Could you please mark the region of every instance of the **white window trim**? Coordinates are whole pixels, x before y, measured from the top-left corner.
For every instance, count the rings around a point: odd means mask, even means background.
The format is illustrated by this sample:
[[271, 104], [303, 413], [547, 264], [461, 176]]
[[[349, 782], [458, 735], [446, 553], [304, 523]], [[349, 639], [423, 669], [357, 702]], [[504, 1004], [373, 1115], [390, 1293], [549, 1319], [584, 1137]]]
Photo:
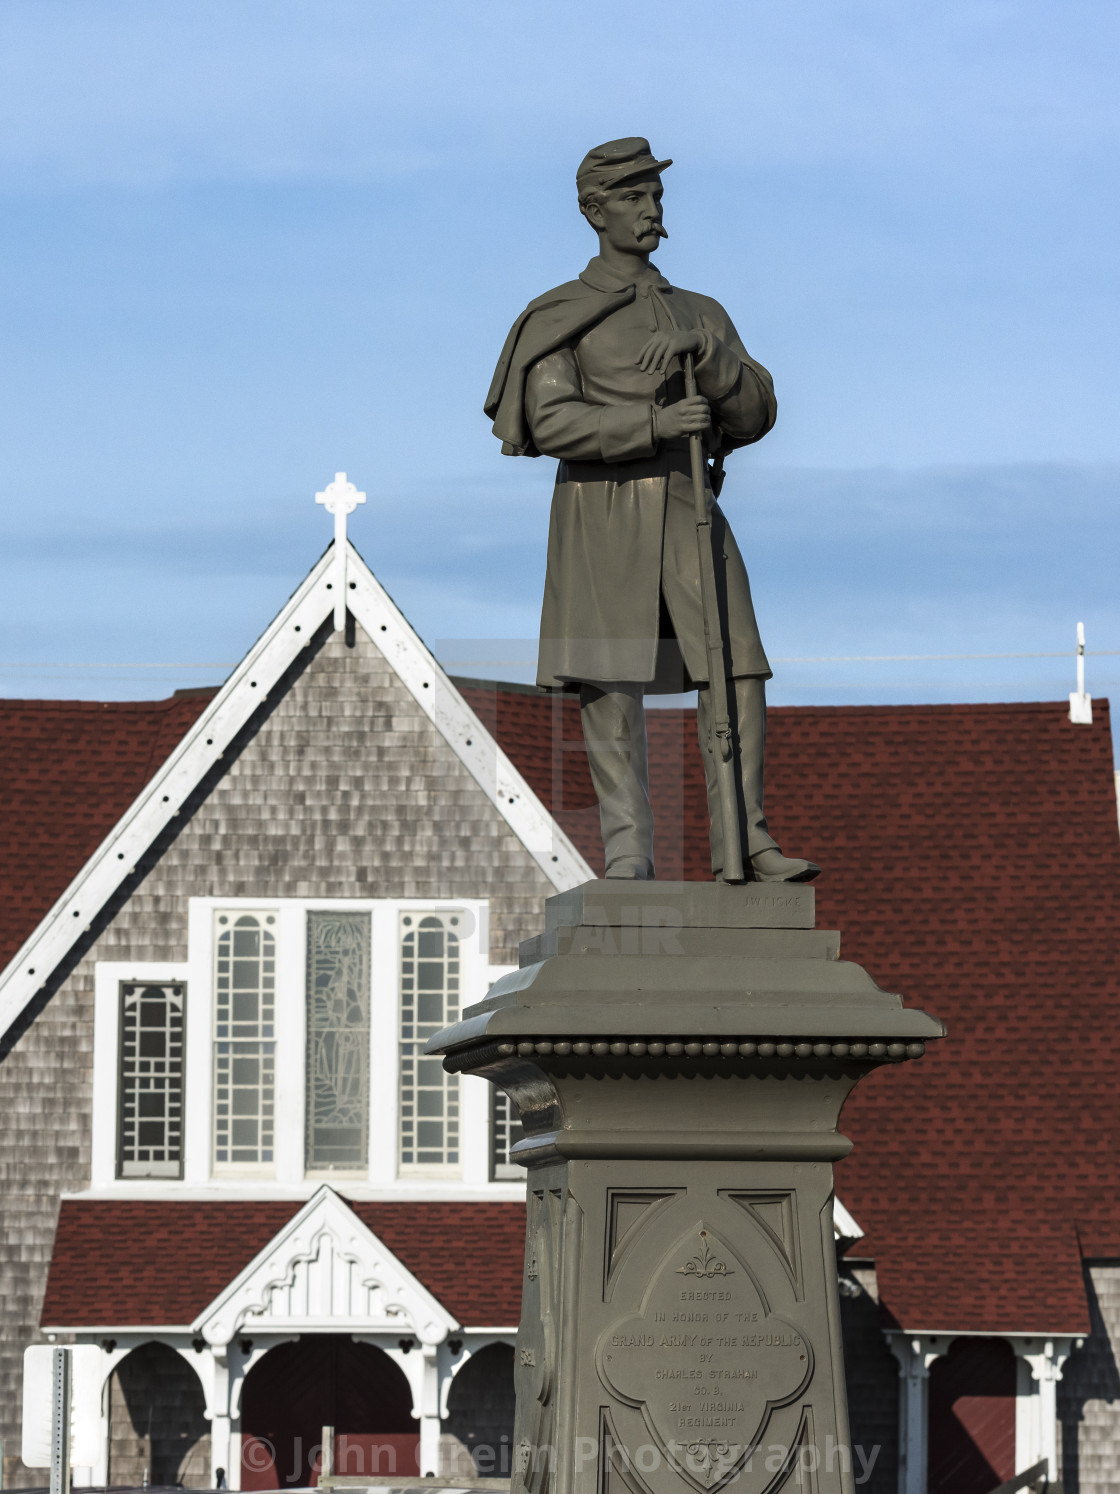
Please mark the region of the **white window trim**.
[[[176, 1179], [117, 1178], [117, 1146], [119, 1129], [120, 1027], [120, 987], [122, 982], [183, 982], [187, 984], [186, 1039], [190, 1041], [190, 1004], [189, 967], [186, 963], [149, 961], [140, 962], [100, 961], [95, 964], [94, 993], [93, 1109], [91, 1143], [91, 1186], [95, 1188], [113, 1187], [119, 1183], [142, 1187], [149, 1183], [178, 1184]], [[183, 1130], [184, 1180], [187, 1144], [186, 1128], [196, 1101], [186, 1082], [186, 1061], [184, 1065]]]
[[[382, 1043], [374, 1042], [371, 1057], [371, 1133], [385, 1138], [384, 1155], [378, 1157], [376, 1176], [372, 1146], [370, 1181], [385, 1186], [431, 1185], [442, 1182], [481, 1187], [488, 1185], [488, 1152], [489, 1138], [488, 1083], [477, 1076], [460, 1075], [460, 1166], [456, 1172], [443, 1168], [400, 1170], [400, 1038], [400, 916], [404, 913], [461, 911], [476, 920], [472, 932], [460, 934], [460, 1011], [485, 997], [489, 989], [489, 901], [484, 899], [401, 899], [382, 901], [378, 906], [382, 921], [374, 923], [375, 946], [381, 958], [375, 956], [374, 993], [378, 988], [378, 975], [393, 995], [390, 1011], [381, 1011], [378, 1025]], [[374, 1063], [378, 1064], [381, 1130], [373, 1131]]]
[[[316, 633], [317, 627], [334, 609], [337, 551], [328, 550], [96, 851], [0, 975], [0, 1031], [5, 1031], [45, 982], [164, 829], [174, 820], [192, 791], [219, 762], [242, 726]], [[594, 877], [591, 869], [431, 655], [349, 541], [345, 559], [352, 588], [349, 607], [398, 678], [523, 845], [556, 891], [568, 890]]]
[[[274, 997], [273, 1019], [276, 1047], [274, 1058], [273, 1097], [273, 1162], [256, 1164], [218, 1163], [214, 1157], [216, 1120], [213, 1110], [213, 1093], [217, 1057], [213, 1029], [216, 1001], [215, 978], [216, 946], [221, 934], [228, 931], [221, 925], [222, 907], [216, 908], [210, 919], [210, 961], [209, 972], [211, 991], [209, 1018], [211, 1029], [209, 1060], [212, 1103], [209, 1116], [210, 1138], [209, 1168], [215, 1178], [268, 1179], [279, 1175], [278, 1133], [284, 1108], [280, 1104], [280, 1056], [278, 1039], [281, 1016], [279, 993], [282, 969], [280, 940], [283, 936], [290, 949], [293, 920], [284, 918], [280, 910], [246, 901], [228, 908], [229, 930], [231, 934], [242, 917], [256, 917], [262, 935], [270, 935], [273, 941]], [[262, 957], [267, 946], [262, 938]], [[232, 1082], [230, 1091], [232, 1108]]]
[[[402, 912], [457, 910], [474, 918], [474, 928], [461, 939], [461, 1007], [483, 1000], [494, 980], [514, 967], [489, 965], [489, 901], [480, 898], [304, 899], [198, 897], [189, 899], [187, 961], [98, 961], [95, 965], [94, 1097], [90, 1191], [155, 1197], [194, 1192], [308, 1194], [324, 1182], [336, 1182], [348, 1192], [411, 1197], [481, 1195], [496, 1199], [520, 1197], [520, 1182], [495, 1183], [489, 1177], [489, 1084], [477, 1076], [460, 1076], [461, 1167], [457, 1174], [399, 1173], [399, 922]], [[370, 1154], [366, 1172], [305, 1172], [306, 956], [307, 915], [310, 910], [367, 912], [371, 915]], [[270, 1169], [215, 1169], [213, 1161], [214, 968], [217, 913], [275, 915], [276, 961], [275, 1013], [277, 1035], [275, 1165]], [[187, 985], [182, 1179], [123, 1179], [116, 1176], [119, 1087], [119, 992], [121, 980], [181, 981]]]
[[[492, 1186], [508, 1185], [523, 1182], [526, 1172], [515, 1164], [511, 1165], [517, 1170], [504, 1177], [492, 1176], [492, 1139], [491, 1135], [492, 1095], [487, 1093], [483, 1098], [486, 1109], [485, 1132], [487, 1142], [486, 1169], [486, 1180]], [[488, 989], [498, 980], [517, 971], [519, 966], [511, 964], [490, 966], [488, 972]], [[487, 1089], [492, 1088], [487, 1080]]]

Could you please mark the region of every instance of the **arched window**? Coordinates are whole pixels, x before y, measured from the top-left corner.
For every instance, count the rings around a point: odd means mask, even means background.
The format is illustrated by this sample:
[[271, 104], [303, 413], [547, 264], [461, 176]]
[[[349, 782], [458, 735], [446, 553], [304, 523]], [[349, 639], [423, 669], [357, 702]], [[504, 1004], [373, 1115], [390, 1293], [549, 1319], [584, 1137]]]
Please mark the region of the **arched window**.
[[180, 1177], [182, 1166], [183, 1102], [183, 1057], [185, 986], [180, 982], [125, 982], [120, 985], [120, 1060], [118, 1177]]
[[308, 912], [307, 936], [306, 1169], [310, 1172], [366, 1168], [368, 1161], [371, 924], [369, 913], [312, 910]]
[[214, 1160], [217, 1170], [273, 1172], [275, 1151], [275, 938], [266, 926], [275, 922], [274, 915], [219, 913], [217, 919], [216, 959]]
[[460, 913], [433, 914], [407, 913], [401, 914], [400, 965], [401, 1035], [400, 1106], [400, 1168], [407, 1171], [458, 1173], [460, 1168], [459, 1078], [445, 1072], [441, 1058], [423, 1056], [424, 1043], [443, 1027], [458, 1021], [460, 1006]]

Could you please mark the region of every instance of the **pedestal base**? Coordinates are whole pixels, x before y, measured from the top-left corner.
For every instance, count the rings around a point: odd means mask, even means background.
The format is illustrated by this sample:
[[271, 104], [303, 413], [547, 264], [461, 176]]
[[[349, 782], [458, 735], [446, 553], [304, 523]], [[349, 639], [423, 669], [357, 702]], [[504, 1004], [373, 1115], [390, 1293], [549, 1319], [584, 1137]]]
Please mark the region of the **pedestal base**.
[[852, 1490], [832, 1217], [832, 1162], [851, 1146], [836, 1130], [840, 1108], [856, 1082], [878, 1064], [919, 1056], [942, 1025], [881, 990], [859, 966], [838, 962], [838, 936], [813, 929], [813, 891], [805, 886], [595, 882], [549, 901], [545, 934], [523, 946], [523, 967], [429, 1045], [451, 1069], [483, 1075], [504, 1088], [519, 1107], [527, 1134], [511, 1155], [529, 1168], [526, 1263], [518, 1344], [514, 1492], [705, 1494], [731, 1483], [744, 1494], [779, 1490], [796, 1477], [815, 1494]]

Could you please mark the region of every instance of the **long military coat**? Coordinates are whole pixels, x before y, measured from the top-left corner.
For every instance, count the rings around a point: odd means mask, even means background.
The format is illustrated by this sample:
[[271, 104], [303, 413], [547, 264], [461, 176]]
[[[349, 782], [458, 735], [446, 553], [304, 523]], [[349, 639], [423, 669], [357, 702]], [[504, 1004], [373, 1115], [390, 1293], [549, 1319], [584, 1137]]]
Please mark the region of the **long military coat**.
[[[697, 386], [714, 410], [708, 452], [725, 452], [762, 438], [774, 423], [776, 408], [770, 374], [748, 355], [724, 309], [712, 299], [673, 287], [652, 267], [636, 281], [623, 282], [596, 256], [580, 277], [533, 301], [511, 329], [485, 406], [507, 455], [553, 455], [560, 458], [552, 506], [537, 682], [549, 688], [615, 681], [643, 682], [650, 691], [678, 691], [708, 678], [687, 439], [660, 441], [655, 411], [684, 397], [683, 370], [676, 359], [664, 373], [643, 374], [637, 365], [638, 351], [654, 331], [701, 330], [704, 345], [695, 359]], [[730, 527], [709, 493], [729, 675], [770, 676], [758, 632], [746, 569]]]

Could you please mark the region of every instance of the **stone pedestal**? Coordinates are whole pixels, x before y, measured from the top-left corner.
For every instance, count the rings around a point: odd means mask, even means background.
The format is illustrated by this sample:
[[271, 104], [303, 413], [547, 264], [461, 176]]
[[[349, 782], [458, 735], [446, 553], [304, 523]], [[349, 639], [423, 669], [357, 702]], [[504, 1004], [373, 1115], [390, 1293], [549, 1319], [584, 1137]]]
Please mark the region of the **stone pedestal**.
[[548, 900], [545, 932], [522, 946], [522, 966], [428, 1046], [453, 1070], [482, 1075], [506, 1090], [521, 1111], [526, 1134], [512, 1155], [528, 1169], [528, 1223], [522, 1316], [518, 1340], [514, 1494], [705, 1494], [732, 1483], [738, 1494], [798, 1488], [828, 1494], [852, 1490], [832, 1217], [832, 1163], [851, 1148], [837, 1129], [840, 1107], [857, 1082], [878, 1065], [919, 1057], [943, 1025], [879, 988], [861, 967], [838, 960], [839, 935], [814, 928], [814, 893], [809, 886], [596, 881]]

